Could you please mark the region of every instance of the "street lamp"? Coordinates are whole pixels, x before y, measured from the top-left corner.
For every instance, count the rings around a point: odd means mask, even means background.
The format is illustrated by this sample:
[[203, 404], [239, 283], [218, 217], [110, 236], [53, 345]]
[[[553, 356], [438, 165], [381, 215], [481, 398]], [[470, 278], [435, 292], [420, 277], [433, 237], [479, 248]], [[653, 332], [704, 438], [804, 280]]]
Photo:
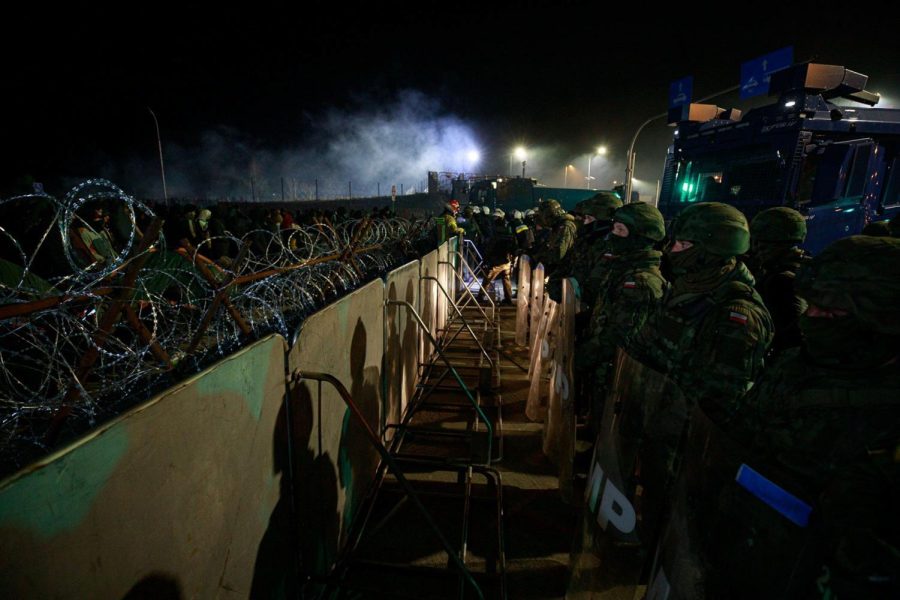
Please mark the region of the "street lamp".
[[515, 158], [522, 161], [522, 175], [523, 179], [525, 176], [526, 156], [527, 156], [525, 148], [520, 146], [514, 150], [514, 154], [510, 157], [510, 178], [512, 175], [512, 161], [513, 155], [516, 157]]
[[567, 187], [567, 179], [568, 171], [569, 169], [573, 169], [574, 167], [573, 165], [569, 164], [570, 165], [566, 165], [564, 175], [564, 188]]
[[[590, 174], [591, 170], [591, 165], [592, 159], [595, 154], [591, 153], [589, 156], [588, 168], [586, 180], [587, 180], [588, 189], [590, 189], [590, 181], [593, 179]], [[604, 156], [607, 152], [607, 148], [604, 146], [599, 146], [596, 151], [596, 155]]]
[[151, 115], [154, 121], [157, 135], [158, 147], [161, 169], [162, 181], [164, 196], [166, 207], [168, 207], [168, 203], [167, 190], [162, 150], [160, 132], [157, 118], [152, 109], [148, 106], [147, 108]]

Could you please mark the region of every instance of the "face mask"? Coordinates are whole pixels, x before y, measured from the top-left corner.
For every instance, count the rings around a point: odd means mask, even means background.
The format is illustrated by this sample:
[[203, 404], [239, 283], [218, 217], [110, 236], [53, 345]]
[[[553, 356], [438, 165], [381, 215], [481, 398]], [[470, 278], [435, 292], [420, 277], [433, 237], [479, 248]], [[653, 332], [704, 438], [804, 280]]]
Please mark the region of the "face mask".
[[672, 273], [677, 276], [684, 275], [701, 270], [706, 267], [705, 262], [705, 257], [698, 246], [695, 245], [685, 250], [678, 252], [673, 252], [670, 244], [666, 247], [665, 252], [669, 259], [671, 266]]
[[606, 237], [607, 243], [612, 253], [618, 255], [624, 254], [634, 250], [646, 248], [652, 245], [645, 239], [640, 236], [632, 235], [624, 237], [609, 233]]

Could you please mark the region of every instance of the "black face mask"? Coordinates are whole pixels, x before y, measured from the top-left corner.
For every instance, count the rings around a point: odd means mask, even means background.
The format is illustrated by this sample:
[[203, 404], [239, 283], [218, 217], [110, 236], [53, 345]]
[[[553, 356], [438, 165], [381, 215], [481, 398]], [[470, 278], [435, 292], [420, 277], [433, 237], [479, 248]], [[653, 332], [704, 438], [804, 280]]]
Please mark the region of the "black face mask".
[[666, 247], [665, 252], [670, 262], [672, 273], [674, 277], [673, 288], [674, 294], [691, 293], [701, 293], [712, 289], [718, 285], [722, 277], [734, 269], [736, 262], [733, 257], [724, 257], [706, 252], [698, 245], [694, 245], [687, 249], [679, 252], [673, 252], [671, 244]]
[[648, 248], [652, 245], [650, 241], [641, 236], [631, 235], [624, 237], [609, 233], [605, 239], [612, 254], [617, 255], [626, 254], [636, 250]]

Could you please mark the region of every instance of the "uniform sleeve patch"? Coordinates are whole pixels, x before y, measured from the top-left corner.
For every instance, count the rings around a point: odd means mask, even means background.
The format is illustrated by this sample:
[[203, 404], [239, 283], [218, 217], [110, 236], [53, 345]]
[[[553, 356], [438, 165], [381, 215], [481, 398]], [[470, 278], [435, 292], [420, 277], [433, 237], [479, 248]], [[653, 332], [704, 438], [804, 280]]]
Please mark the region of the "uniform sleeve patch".
[[625, 281], [623, 285], [624, 289], [633, 289], [637, 287], [637, 283], [634, 281]]
[[730, 311], [729, 316], [730, 321], [738, 323], [742, 325], [746, 325], [748, 320], [748, 316], [738, 312]]

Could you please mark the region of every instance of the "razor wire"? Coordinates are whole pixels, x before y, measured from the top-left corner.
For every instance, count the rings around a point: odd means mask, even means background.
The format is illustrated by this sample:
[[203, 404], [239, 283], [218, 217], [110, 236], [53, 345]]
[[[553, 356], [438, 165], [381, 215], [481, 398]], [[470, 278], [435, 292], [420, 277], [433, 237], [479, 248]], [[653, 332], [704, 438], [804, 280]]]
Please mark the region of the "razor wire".
[[[61, 199], [43, 193], [0, 200], [0, 334], [0, 459], [20, 467], [22, 448], [45, 449], [48, 423], [65, 408], [71, 420], [88, 427], [193, 373], [261, 335], [277, 332], [289, 339], [305, 317], [414, 255], [413, 242], [426, 240], [430, 230], [423, 224], [399, 218], [352, 219], [333, 224], [325, 221], [284, 230], [254, 229], [239, 237], [229, 232], [203, 240], [196, 248], [168, 247], [162, 232], [153, 239], [143, 239], [156, 216], [154, 210], [105, 179], [91, 179], [75, 187]], [[208, 258], [215, 247], [230, 249], [219, 261]], [[116, 301], [125, 311], [114, 320]]]

